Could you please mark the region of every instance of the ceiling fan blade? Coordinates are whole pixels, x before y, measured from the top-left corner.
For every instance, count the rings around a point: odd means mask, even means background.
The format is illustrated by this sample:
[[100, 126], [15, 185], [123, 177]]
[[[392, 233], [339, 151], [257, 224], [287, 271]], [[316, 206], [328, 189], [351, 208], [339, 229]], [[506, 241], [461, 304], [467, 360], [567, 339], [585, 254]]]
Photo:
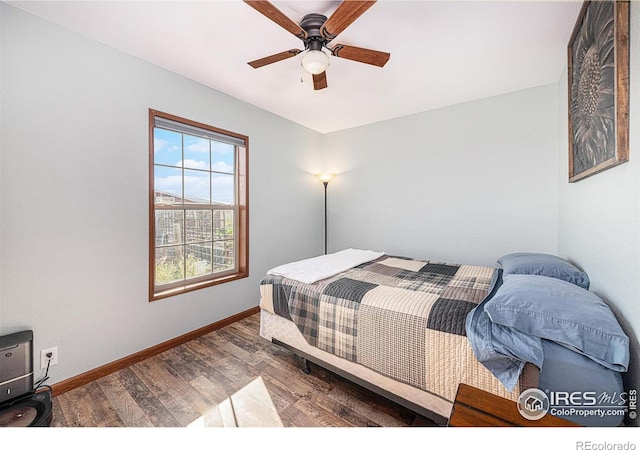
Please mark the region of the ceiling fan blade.
[[244, 0], [244, 2], [289, 32], [302, 39], [306, 37], [306, 33], [299, 25], [294, 22], [267, 0]]
[[319, 74], [314, 74], [313, 77], [314, 90], [320, 90], [326, 88], [327, 88], [327, 86], [326, 71]]
[[247, 63], [251, 66], [256, 69], [264, 66], [270, 64], [290, 58], [302, 52], [301, 50], [295, 49], [292, 49], [272, 55], [254, 61]]
[[382, 67], [386, 64], [390, 57], [389, 53], [357, 47], [341, 44], [336, 44], [331, 50], [332, 54], [337, 57], [347, 59], [372, 65]]
[[344, 0], [322, 26], [321, 31], [328, 41], [332, 40], [372, 6], [377, 2], [375, 1], [366, 1]]

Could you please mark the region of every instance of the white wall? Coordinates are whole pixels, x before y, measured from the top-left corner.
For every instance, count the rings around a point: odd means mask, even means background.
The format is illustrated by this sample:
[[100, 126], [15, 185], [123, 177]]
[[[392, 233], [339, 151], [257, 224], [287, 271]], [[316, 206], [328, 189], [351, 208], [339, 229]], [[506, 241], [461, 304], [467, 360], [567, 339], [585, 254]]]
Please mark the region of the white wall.
[[557, 87], [553, 84], [324, 135], [323, 145], [327, 163], [339, 175], [329, 184], [330, 224], [329, 251], [350, 247], [372, 248], [395, 254], [454, 262], [493, 265], [498, 257], [508, 252], [529, 250], [555, 253], [557, 246]]
[[640, 3], [631, 2], [630, 54], [630, 156], [628, 162], [574, 183], [568, 183], [568, 142], [567, 101], [568, 81], [566, 71], [559, 83], [559, 214], [558, 218], [559, 254], [581, 266], [591, 276], [591, 289], [610, 303], [632, 339], [632, 368], [626, 379], [628, 388], [640, 388], [640, 370], [638, 336], [640, 332], [640, 127], [638, 120], [640, 113]]
[[[4, 332], [27, 328], [34, 329], [36, 362], [41, 349], [58, 345], [60, 363], [50, 371], [52, 384], [258, 305], [258, 282], [269, 268], [280, 263], [320, 254], [323, 246], [321, 185], [310, 173], [317, 164], [321, 135], [162, 69], [78, 35], [5, 4], [0, 4], [2, 54], [2, 104], [0, 245], [0, 294], [2, 301], [0, 324]], [[247, 135], [249, 139], [250, 278], [150, 303], [148, 299], [148, 108], [156, 109]]]

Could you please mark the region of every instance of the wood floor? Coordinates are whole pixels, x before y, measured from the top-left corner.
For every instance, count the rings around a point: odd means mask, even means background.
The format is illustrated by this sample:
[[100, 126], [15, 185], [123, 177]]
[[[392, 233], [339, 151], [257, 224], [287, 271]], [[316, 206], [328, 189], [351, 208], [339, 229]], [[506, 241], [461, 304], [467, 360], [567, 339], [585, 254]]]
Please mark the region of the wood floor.
[[284, 425], [288, 427], [368, 427], [435, 426], [433, 422], [324, 370], [311, 364], [311, 375], [302, 373], [298, 359], [288, 351], [269, 342], [259, 336], [259, 314], [240, 321], [54, 398], [53, 427], [185, 427], [258, 377], [262, 378]]

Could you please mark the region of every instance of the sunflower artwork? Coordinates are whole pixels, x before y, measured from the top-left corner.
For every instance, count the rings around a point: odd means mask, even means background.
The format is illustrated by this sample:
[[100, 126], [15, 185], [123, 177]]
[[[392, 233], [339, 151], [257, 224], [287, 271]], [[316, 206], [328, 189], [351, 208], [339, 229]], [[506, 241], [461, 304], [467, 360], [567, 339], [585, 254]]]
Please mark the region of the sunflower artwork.
[[629, 1], [594, 1], [584, 3], [575, 26], [568, 48], [569, 108], [569, 182], [577, 181], [628, 160], [629, 60], [628, 36], [629, 32]]

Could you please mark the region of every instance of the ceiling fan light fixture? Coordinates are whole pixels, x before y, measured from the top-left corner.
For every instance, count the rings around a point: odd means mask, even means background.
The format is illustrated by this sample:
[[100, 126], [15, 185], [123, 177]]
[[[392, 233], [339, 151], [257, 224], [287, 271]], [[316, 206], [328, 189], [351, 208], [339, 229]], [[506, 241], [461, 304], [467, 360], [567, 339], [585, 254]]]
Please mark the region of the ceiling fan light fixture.
[[308, 50], [304, 55], [302, 59], [301, 63], [304, 69], [311, 74], [316, 75], [323, 73], [330, 64], [328, 55], [320, 50]]

